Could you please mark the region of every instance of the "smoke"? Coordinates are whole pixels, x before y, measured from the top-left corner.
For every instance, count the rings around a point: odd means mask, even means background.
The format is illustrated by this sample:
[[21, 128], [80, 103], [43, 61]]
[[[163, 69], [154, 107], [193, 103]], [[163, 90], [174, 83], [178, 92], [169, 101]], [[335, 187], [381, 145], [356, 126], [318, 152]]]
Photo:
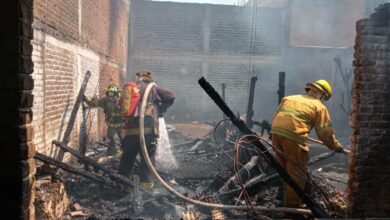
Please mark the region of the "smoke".
[[131, 33], [133, 33], [132, 48], [129, 67], [133, 69], [148, 69], [155, 73], [155, 77], [160, 85], [171, 88], [176, 92], [177, 100], [167, 116], [170, 120], [181, 121], [217, 121], [222, 118], [221, 112], [199, 86], [197, 80], [203, 76], [220, 92], [222, 83], [226, 84], [226, 102], [235, 113], [246, 114], [248, 100], [250, 76], [255, 76], [259, 79], [256, 86], [254, 109], [254, 120], [260, 121], [265, 120], [271, 121], [278, 104], [278, 72], [286, 72], [285, 95], [299, 94], [304, 93], [305, 84], [320, 79], [328, 80], [331, 84], [334, 92], [331, 100], [326, 104], [331, 114], [337, 133], [349, 134], [348, 115], [342, 108], [349, 109], [346, 97], [351, 95], [350, 86], [345, 86], [339, 68], [334, 61], [336, 57], [341, 61], [343, 73], [352, 70], [353, 55], [356, 32], [355, 27], [356, 22], [365, 17], [376, 7], [387, 0], [316, 0], [272, 1], [254, 0], [244, 6], [176, 3], [170, 2], [136, 1], [131, 5], [134, 18]]

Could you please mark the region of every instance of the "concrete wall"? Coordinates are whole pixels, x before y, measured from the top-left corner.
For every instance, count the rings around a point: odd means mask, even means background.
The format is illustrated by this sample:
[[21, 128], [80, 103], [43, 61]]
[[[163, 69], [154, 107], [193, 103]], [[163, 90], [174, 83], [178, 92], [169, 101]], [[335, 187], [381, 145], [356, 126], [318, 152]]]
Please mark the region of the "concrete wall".
[[[124, 0], [73, 0], [65, 1], [59, 0], [35, 0], [34, 5], [34, 21], [33, 60], [35, 64], [33, 76], [35, 80], [34, 96], [34, 113], [35, 119], [33, 124], [36, 129], [35, 140], [37, 151], [55, 156], [58, 152], [50, 146], [53, 139], [61, 139], [71, 112], [82, 81], [87, 70], [92, 72], [88, 85], [86, 94], [90, 97], [94, 95], [103, 95], [105, 87], [112, 82], [118, 84], [124, 81], [124, 76], [126, 71], [128, 32], [128, 20], [129, 2]], [[92, 110], [89, 114], [91, 128], [87, 128], [91, 138], [101, 138], [105, 133], [104, 115], [102, 111]], [[81, 121], [81, 107], [77, 121], [73, 129], [71, 145], [77, 147], [79, 129]], [[65, 112], [67, 112], [67, 118], [63, 118]]]
[[283, 37], [282, 9], [257, 9], [256, 13], [252, 7], [246, 7], [200, 4], [189, 4], [166, 2], [157, 2], [137, 0], [131, 3], [132, 16], [130, 28], [130, 52], [128, 78], [130, 79], [136, 70], [147, 69], [155, 73], [155, 78], [160, 85], [173, 88], [177, 95], [177, 100], [167, 118], [178, 120], [196, 120], [211, 119], [216, 120], [222, 116], [219, 110], [201, 89], [197, 82], [200, 77], [204, 76], [221, 92], [221, 83], [227, 83], [226, 93], [229, 106], [236, 112], [245, 113], [247, 104], [250, 77], [256, 74], [259, 78], [256, 91], [255, 118], [259, 120], [265, 117], [271, 117], [277, 103], [277, 94], [278, 74], [280, 70], [281, 44]]
[[350, 169], [348, 186], [349, 212], [352, 217], [390, 217], [390, 166], [389, 139], [390, 131], [390, 55], [390, 3], [387, 3], [371, 15], [369, 19], [365, 19], [358, 21], [356, 27], [357, 33], [355, 49], [354, 72], [355, 76], [352, 93], [353, 99], [353, 105], [351, 119], [351, 125], [353, 129], [353, 135], [351, 139], [352, 145], [352, 152], [350, 160]]

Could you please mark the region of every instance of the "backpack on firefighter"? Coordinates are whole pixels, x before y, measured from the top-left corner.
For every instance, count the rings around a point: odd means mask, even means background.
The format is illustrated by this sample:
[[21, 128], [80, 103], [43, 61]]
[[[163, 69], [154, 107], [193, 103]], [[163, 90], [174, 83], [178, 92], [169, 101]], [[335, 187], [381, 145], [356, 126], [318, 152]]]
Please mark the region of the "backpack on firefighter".
[[[125, 126], [124, 125], [125, 131], [125, 135], [139, 135], [139, 118], [141, 97], [140, 88], [138, 84], [134, 82], [129, 82], [124, 84], [122, 92], [122, 95], [120, 99], [120, 103], [121, 115], [124, 120]], [[158, 137], [158, 129], [155, 125], [153, 116], [156, 109], [152, 103], [148, 103], [146, 109], [144, 122], [145, 124], [145, 134], [153, 134]]]
[[137, 83], [131, 82], [129, 82], [124, 84], [120, 101], [121, 116], [124, 118], [130, 118], [136, 116], [138, 112], [138, 108], [140, 100], [140, 90], [138, 87]]

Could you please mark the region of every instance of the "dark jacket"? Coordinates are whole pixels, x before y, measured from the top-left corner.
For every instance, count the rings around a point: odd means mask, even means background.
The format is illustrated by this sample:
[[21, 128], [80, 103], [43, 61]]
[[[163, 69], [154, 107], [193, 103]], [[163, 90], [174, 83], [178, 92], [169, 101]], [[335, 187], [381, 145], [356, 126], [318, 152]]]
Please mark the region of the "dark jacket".
[[109, 97], [104, 97], [100, 99], [99, 99], [95, 97], [90, 100], [89, 99], [85, 97], [84, 100], [88, 106], [93, 107], [99, 107], [103, 108], [105, 116], [105, 119], [108, 124], [108, 126], [115, 127], [120, 126], [122, 122], [122, 120], [120, 110], [119, 101], [116, 99], [111, 101]]
[[[145, 115], [153, 117], [156, 127], [158, 127], [158, 118], [163, 116], [169, 107], [173, 104], [175, 99], [175, 95], [173, 91], [167, 88], [161, 87], [157, 85], [151, 89], [151, 90], [149, 94], [148, 103]], [[140, 89], [141, 99], [140, 106], [142, 105], [142, 101], [145, 90], [147, 85], [143, 86], [142, 85]]]
[[[145, 133], [151, 130], [157, 137], [158, 135], [159, 121], [159, 117], [162, 117], [167, 110], [174, 102], [175, 98], [175, 94], [172, 90], [156, 85], [150, 91], [148, 99], [148, 103], [146, 107], [144, 124], [145, 128]], [[135, 135], [139, 134], [139, 117], [137, 116], [126, 120], [125, 125], [125, 135]], [[141, 94], [138, 113], [139, 115], [144, 94], [147, 84], [140, 86], [140, 94]]]

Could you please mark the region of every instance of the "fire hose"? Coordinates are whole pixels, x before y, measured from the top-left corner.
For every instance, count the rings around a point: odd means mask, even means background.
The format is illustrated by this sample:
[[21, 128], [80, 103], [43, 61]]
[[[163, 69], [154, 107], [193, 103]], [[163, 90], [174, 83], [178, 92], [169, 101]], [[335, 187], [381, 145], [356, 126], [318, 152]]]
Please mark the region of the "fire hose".
[[[224, 209], [247, 210], [248, 208], [247, 206], [227, 205], [223, 204], [211, 203], [201, 201], [190, 198], [178, 192], [166, 183], [161, 177], [156, 170], [149, 156], [146, 145], [145, 136], [145, 130], [144, 123], [145, 111], [148, 98], [150, 91], [156, 84], [152, 82], [147, 87], [144, 94], [142, 101], [141, 109], [139, 121], [140, 131], [140, 142], [141, 146], [142, 154], [147, 165], [149, 169], [152, 174], [160, 183], [167, 191], [171, 193], [177, 197], [186, 201], [193, 204], [209, 208]], [[254, 206], [254, 209], [259, 211], [274, 212], [284, 212], [291, 213], [308, 215], [312, 215], [311, 211], [307, 209], [292, 208], [282, 207], [272, 207], [258, 206]]]

